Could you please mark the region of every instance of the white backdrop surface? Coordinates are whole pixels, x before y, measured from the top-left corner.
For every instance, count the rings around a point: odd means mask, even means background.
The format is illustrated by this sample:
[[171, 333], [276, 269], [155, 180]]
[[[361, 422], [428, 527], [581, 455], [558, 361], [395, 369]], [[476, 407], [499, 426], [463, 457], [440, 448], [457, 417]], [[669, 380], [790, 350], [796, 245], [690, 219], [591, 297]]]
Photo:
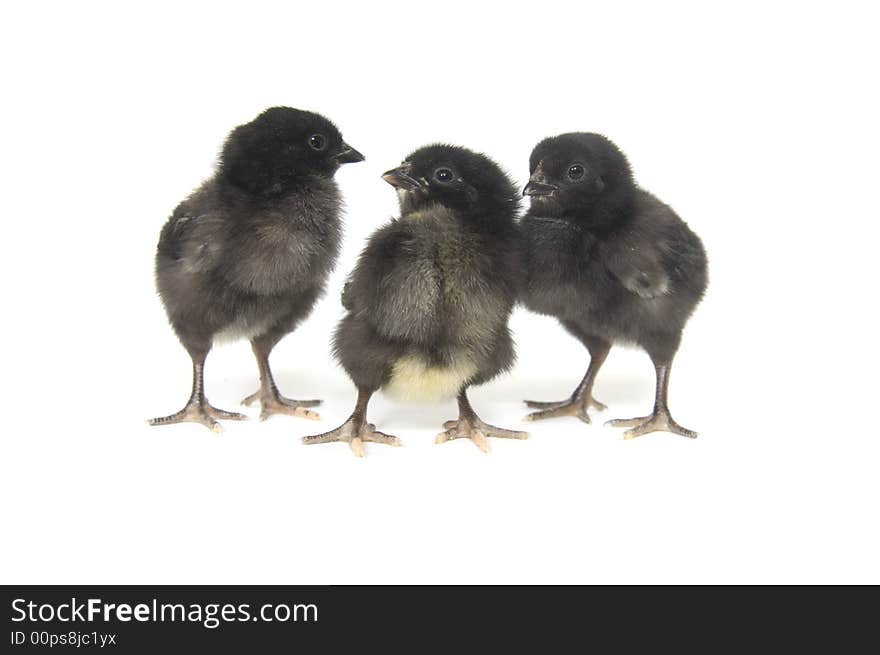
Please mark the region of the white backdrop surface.
[[[4, 64], [0, 159], [3, 250], [2, 427], [0, 431], [0, 583], [418, 583], [880, 582], [878, 559], [877, 295], [877, 42], [869, 3], [592, 3], [449, 3], [181, 3], [132, 5], [94, 2], [3, 5], [0, 44]], [[654, 373], [645, 353], [615, 348], [597, 381], [596, 396], [610, 407], [589, 426], [570, 418], [527, 425], [522, 398], [558, 399], [568, 394], [584, 373], [588, 354], [551, 319], [516, 310], [512, 323], [520, 357], [514, 372], [472, 392], [473, 405], [487, 422], [532, 432], [527, 442], [493, 440], [490, 456], [463, 440], [435, 447], [432, 439], [455, 405], [406, 406], [377, 395], [369, 419], [406, 442], [402, 449], [371, 445], [361, 461], [343, 444], [301, 447], [299, 437], [337, 426], [352, 410], [355, 389], [329, 354], [329, 334], [341, 314], [340, 287], [368, 235], [396, 212], [396, 196], [379, 176], [421, 144], [444, 140], [487, 152], [524, 184], [531, 147], [544, 136], [574, 130], [603, 132], [627, 152], [639, 182], [673, 207], [703, 239], [710, 257], [710, 289], [686, 331], [671, 379], [670, 404], [678, 422], [701, 433], [696, 441], [661, 433], [626, 442], [602, 421], [649, 411]], [[345, 244], [328, 292], [308, 321], [276, 348], [272, 360], [281, 391], [294, 398], [324, 398], [320, 424], [284, 416], [229, 424], [220, 437], [195, 424], [149, 429], [144, 420], [180, 409], [189, 391], [190, 362], [168, 326], [151, 278], [158, 230], [176, 204], [212, 171], [221, 142], [231, 128], [277, 103], [316, 110], [330, 117], [367, 159], [337, 175], [347, 203]], [[256, 367], [246, 342], [216, 348], [207, 364], [207, 396], [228, 410], [257, 387]]]

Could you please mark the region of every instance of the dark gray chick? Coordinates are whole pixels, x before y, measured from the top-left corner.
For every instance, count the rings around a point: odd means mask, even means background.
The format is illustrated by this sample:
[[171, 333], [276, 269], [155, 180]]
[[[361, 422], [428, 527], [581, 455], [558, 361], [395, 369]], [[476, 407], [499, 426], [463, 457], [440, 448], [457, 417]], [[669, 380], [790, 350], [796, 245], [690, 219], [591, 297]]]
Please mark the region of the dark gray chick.
[[192, 393], [184, 409], [174, 414], [149, 421], [156, 426], [193, 420], [219, 432], [218, 419], [243, 420], [246, 416], [212, 407], [204, 396], [203, 375], [205, 359], [216, 339], [250, 339], [260, 372], [261, 388], [242, 402], [261, 402], [261, 419], [278, 412], [317, 420], [318, 415], [306, 408], [320, 404], [318, 400], [296, 401], [281, 397], [272, 376], [268, 360], [272, 348], [308, 315], [323, 289], [337, 257], [341, 235], [341, 196], [333, 177], [340, 164], [363, 161], [363, 156], [344, 142], [340, 133], [330, 121], [315, 113], [284, 107], [269, 108], [251, 122], [233, 129], [225, 143], [217, 172], [177, 207], [161, 232], [156, 258], [156, 283], [172, 327], [192, 359], [193, 373]]
[[531, 207], [521, 223], [526, 274], [522, 301], [530, 310], [557, 317], [565, 329], [581, 341], [590, 352], [591, 360], [585, 376], [570, 398], [559, 402], [525, 402], [536, 411], [526, 418], [533, 420], [571, 415], [589, 423], [588, 408], [605, 409], [592, 395], [593, 382], [613, 343], [634, 343], [648, 351], [656, 370], [656, 394], [651, 416], [607, 422], [612, 426], [629, 427], [624, 437], [631, 438], [654, 431], [667, 431], [693, 438], [697, 433], [679, 426], [671, 417], [667, 402], [669, 371], [686, 323], [707, 287], [707, 259], [700, 240], [671, 208], [635, 185], [627, 158], [611, 141], [598, 134], [572, 133], [546, 139], [536, 146], [530, 158], [531, 178], [523, 194], [531, 196]]
[[359, 394], [354, 412], [340, 428], [303, 439], [306, 444], [346, 441], [357, 456], [363, 456], [363, 441], [399, 445], [398, 438], [378, 431], [366, 419], [367, 403], [374, 392], [382, 389], [393, 396], [423, 400], [458, 399], [459, 419], [446, 422], [437, 442], [460, 438], [470, 438], [482, 451], [489, 451], [487, 437], [526, 438], [528, 434], [490, 426], [477, 417], [466, 396], [467, 387], [484, 383], [512, 366], [515, 352], [507, 323], [515, 302], [519, 271], [515, 220], [520, 194], [502, 170], [490, 158], [460, 147], [433, 144], [413, 152], [401, 166], [384, 174], [384, 179], [398, 190], [401, 216], [373, 233], [344, 289], [342, 301], [347, 311], [334, 336], [335, 355], [356, 385]]

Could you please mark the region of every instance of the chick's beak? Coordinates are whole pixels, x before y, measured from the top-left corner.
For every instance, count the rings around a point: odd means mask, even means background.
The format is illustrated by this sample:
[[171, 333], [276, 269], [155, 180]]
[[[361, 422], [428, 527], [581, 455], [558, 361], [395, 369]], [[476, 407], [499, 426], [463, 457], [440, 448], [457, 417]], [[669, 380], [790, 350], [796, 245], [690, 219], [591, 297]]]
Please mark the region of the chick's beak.
[[366, 159], [361, 153], [344, 142], [343, 142], [339, 153], [334, 157], [337, 162], [341, 164], [362, 162]]
[[410, 175], [411, 171], [411, 164], [406, 162], [397, 168], [390, 170], [383, 174], [382, 179], [397, 189], [402, 189], [412, 191], [421, 188], [420, 182]]
[[559, 189], [556, 185], [554, 185], [532, 179], [529, 180], [523, 191], [523, 196], [554, 196]]
[[554, 195], [559, 189], [558, 185], [551, 184], [540, 163], [522, 192], [524, 196], [549, 196]]

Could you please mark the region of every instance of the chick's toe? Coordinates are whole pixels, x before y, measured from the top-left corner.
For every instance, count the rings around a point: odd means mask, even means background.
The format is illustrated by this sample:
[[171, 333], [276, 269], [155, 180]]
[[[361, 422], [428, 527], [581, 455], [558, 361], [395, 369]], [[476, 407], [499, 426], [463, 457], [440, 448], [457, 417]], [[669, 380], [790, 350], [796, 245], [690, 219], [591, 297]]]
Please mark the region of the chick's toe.
[[314, 420], [320, 420], [319, 414], [306, 408], [317, 406], [321, 404], [322, 400], [297, 400], [289, 399], [277, 393], [267, 392], [260, 390], [242, 400], [242, 404], [249, 406], [259, 402], [261, 409], [260, 420], [265, 420], [276, 414], [282, 414]]
[[668, 412], [660, 411], [646, 417], [640, 417], [629, 419], [616, 419], [608, 421], [604, 425], [611, 427], [630, 427], [624, 434], [624, 439], [630, 439], [654, 432], [667, 432], [690, 438], [697, 438], [698, 433], [683, 427], [676, 423]]
[[303, 437], [303, 444], [310, 445], [337, 442], [343, 442], [348, 443], [353, 453], [358, 457], [365, 457], [364, 442], [370, 442], [400, 447], [402, 443], [398, 437], [375, 430], [374, 425], [351, 418], [336, 429], [320, 434]]
[[218, 409], [205, 402], [200, 403], [196, 402], [187, 404], [183, 409], [174, 414], [163, 417], [154, 418], [148, 421], [150, 426], [164, 425], [187, 422], [195, 422], [203, 425], [218, 434], [223, 430], [217, 420], [248, 420], [247, 415]]

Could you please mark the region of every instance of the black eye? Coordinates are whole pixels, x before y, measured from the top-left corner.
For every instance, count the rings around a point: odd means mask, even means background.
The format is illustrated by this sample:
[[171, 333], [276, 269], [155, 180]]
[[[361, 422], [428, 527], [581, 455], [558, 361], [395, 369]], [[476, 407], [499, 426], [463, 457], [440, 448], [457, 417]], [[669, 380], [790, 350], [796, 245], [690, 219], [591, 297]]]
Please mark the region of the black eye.
[[434, 175], [437, 180], [443, 182], [448, 182], [452, 180], [454, 176], [452, 171], [447, 168], [440, 168], [435, 171]]
[[577, 180], [582, 178], [585, 174], [585, 170], [583, 166], [579, 164], [574, 164], [568, 168], [568, 177], [573, 180]]
[[326, 138], [321, 134], [315, 134], [310, 136], [308, 140], [309, 146], [313, 149], [317, 151], [321, 151], [325, 149], [327, 144]]

